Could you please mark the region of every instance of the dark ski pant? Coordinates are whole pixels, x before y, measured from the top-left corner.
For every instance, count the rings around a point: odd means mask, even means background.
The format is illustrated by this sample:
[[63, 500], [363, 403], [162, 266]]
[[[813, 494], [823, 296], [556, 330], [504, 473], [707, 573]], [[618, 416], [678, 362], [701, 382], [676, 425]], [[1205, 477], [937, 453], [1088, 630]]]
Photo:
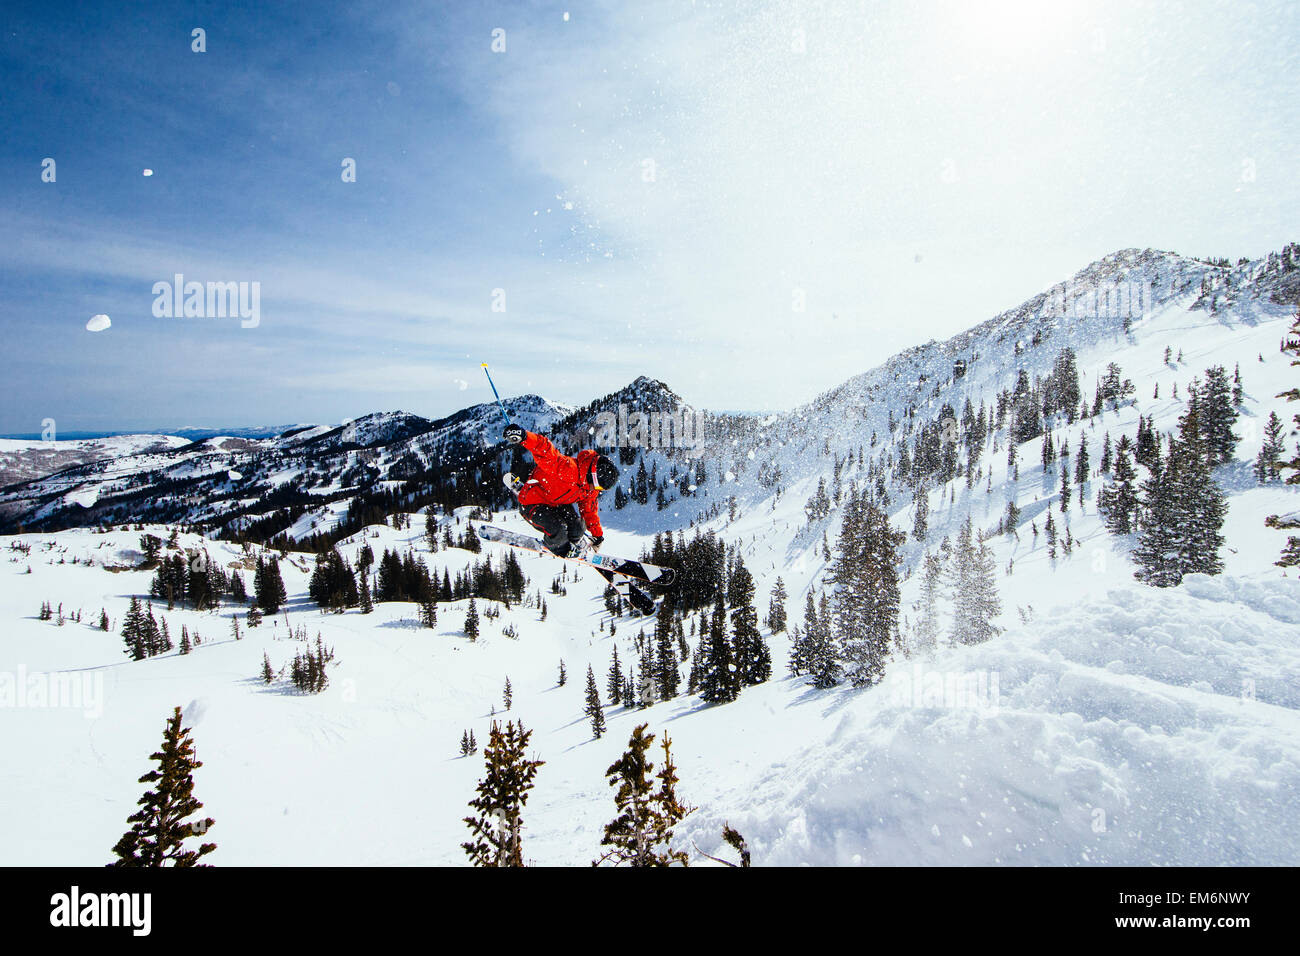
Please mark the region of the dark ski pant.
[[529, 505], [521, 508], [521, 514], [528, 523], [543, 534], [546, 547], [558, 556], [568, 556], [571, 543], [576, 544], [585, 533], [585, 525], [581, 517], [572, 505]]

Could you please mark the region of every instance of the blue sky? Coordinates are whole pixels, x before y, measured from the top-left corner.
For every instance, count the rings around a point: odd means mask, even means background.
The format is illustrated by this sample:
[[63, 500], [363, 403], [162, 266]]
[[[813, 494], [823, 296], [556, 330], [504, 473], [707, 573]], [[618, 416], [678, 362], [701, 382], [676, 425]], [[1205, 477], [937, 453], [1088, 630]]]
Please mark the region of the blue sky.
[[[478, 363], [490, 361], [501, 390], [581, 403], [645, 374], [664, 379], [692, 402], [714, 408], [788, 408], [918, 342], [951, 334], [1021, 301], [1116, 248], [1152, 246], [1195, 255], [1258, 256], [1300, 237], [1300, 133], [1292, 105], [1300, 92], [1300, 6], [1288, 3], [1101, 3], [992, 0], [966, 3], [59, 4], [9, 3], [0, 46], [0, 330], [7, 350], [0, 432], [34, 432], [53, 417], [61, 431], [331, 421], [395, 407], [435, 417], [490, 397]], [[190, 280], [259, 282], [261, 324], [244, 330], [236, 319], [154, 317], [152, 285], [181, 272]], [[101, 311], [114, 319], [107, 332], [86, 332], [85, 321]], [[356, 159], [357, 182], [340, 181], [343, 158]], [[57, 161], [57, 182], [41, 182], [43, 158]], [[206, 53], [191, 52], [193, 28], [206, 30]], [[506, 312], [492, 312], [493, 289], [505, 289]], [[496, 28], [505, 31], [505, 52], [491, 50]]]

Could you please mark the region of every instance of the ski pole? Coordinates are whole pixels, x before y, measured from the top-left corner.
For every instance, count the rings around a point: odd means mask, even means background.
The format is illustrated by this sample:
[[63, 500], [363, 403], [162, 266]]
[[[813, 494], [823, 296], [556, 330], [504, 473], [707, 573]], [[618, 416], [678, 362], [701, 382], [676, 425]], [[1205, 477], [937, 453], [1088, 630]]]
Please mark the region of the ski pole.
[[494, 383], [491, 378], [487, 363], [481, 363], [490, 385], [508, 425], [511, 420], [501, 400]]

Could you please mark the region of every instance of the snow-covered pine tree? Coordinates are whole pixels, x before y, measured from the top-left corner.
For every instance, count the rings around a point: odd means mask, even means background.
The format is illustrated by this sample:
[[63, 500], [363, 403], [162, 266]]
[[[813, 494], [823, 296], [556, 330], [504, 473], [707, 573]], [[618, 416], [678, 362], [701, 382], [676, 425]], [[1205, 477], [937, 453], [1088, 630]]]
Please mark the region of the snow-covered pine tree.
[[644, 708], [652, 705], [659, 700], [659, 694], [654, 644], [644, 639], [644, 632], [641, 632], [641, 638], [637, 641], [640, 649], [639, 668], [639, 676], [636, 694], [638, 705]]
[[781, 633], [785, 631], [787, 624], [787, 617], [785, 605], [787, 594], [782, 578], [778, 576], [772, 591], [770, 600], [767, 626], [772, 633]]
[[590, 720], [594, 737], [600, 740], [605, 730], [605, 720], [599, 693], [593, 669], [589, 663], [584, 713]]
[[655, 651], [655, 660], [654, 665], [657, 696], [657, 700], [669, 700], [677, 696], [680, 680], [671, 606], [672, 596], [666, 596], [657, 617], [654, 635]]
[[765, 681], [770, 677], [771, 669], [770, 652], [758, 628], [758, 615], [753, 603], [754, 593], [753, 578], [739, 557], [730, 579], [728, 591], [733, 629], [733, 654], [737, 677], [741, 686], [752, 686]]
[[924, 481], [917, 484], [913, 494], [914, 520], [912, 531], [913, 538], [918, 541], [924, 541], [928, 532], [929, 493]]
[[709, 634], [701, 639], [701, 652], [696, 656], [700, 667], [698, 678], [699, 696], [708, 703], [725, 703], [734, 700], [739, 693], [740, 685], [733, 665], [732, 646], [726, 635], [726, 611], [723, 601], [723, 592], [719, 588], [710, 624]]
[[369, 614], [373, 612], [373, 602], [368, 580], [368, 575], [363, 572], [360, 576], [360, 594], [359, 598], [360, 610], [361, 614]]
[[186, 819], [204, 807], [193, 795], [193, 771], [203, 765], [195, 757], [189, 728], [182, 728], [182, 708], [176, 707], [165, 728], [162, 749], [149, 757], [159, 765], [141, 777], [138, 782], [157, 785], [145, 792], [137, 804], [140, 808], [128, 818], [129, 829], [112, 849], [118, 858], [111, 866], [117, 868], [207, 866], [197, 861], [216, 849], [216, 844], [206, 843], [193, 850], [184, 848], [184, 840], [207, 833], [216, 821], [210, 818], [186, 823]]
[[694, 809], [682, 803], [675, 792], [678, 779], [671, 755], [671, 740], [665, 735], [662, 743], [664, 754], [662, 770], [651, 778], [654, 765], [646, 755], [656, 735], [646, 733], [647, 725], [642, 723], [633, 730], [627, 750], [606, 772], [610, 787], [616, 787], [615, 801], [618, 814], [607, 826], [600, 845], [611, 847], [592, 865], [627, 863], [634, 867], [666, 866], [676, 863], [686, 866], [689, 858], [686, 852], [670, 848], [674, 827]]
[[619, 705], [622, 701], [623, 677], [618, 657], [617, 644], [613, 648], [612, 659], [607, 678], [606, 691], [612, 705]]
[[1227, 502], [1197, 446], [1171, 441], [1170, 454], [1165, 466], [1143, 483], [1139, 540], [1132, 556], [1139, 566], [1134, 576], [1140, 580], [1156, 587], [1176, 586], [1189, 573], [1219, 574], [1223, 567], [1219, 552], [1223, 543], [1221, 528], [1227, 512]]
[[789, 665], [789, 671], [792, 676], [801, 676], [810, 672], [811, 668], [809, 636], [815, 629], [817, 621], [817, 613], [811, 589], [806, 594], [803, 631], [793, 635]]
[[814, 686], [823, 689], [836, 685], [842, 677], [842, 671], [832, 634], [832, 623], [833, 617], [828, 597], [823, 593], [820, 598], [817, 608], [817, 628], [808, 645], [809, 650], [810, 672]]
[[471, 831], [471, 840], [461, 845], [474, 866], [523, 866], [522, 843], [522, 813], [538, 769], [545, 762], [526, 759], [525, 753], [531, 734], [521, 723], [508, 722], [503, 730], [495, 721], [491, 727], [489, 743], [485, 752], [486, 773], [478, 785], [476, 798], [468, 804], [477, 814], [463, 819]]
[[940, 628], [938, 606], [942, 586], [943, 568], [939, 555], [927, 552], [922, 561], [922, 579], [920, 596], [915, 606], [919, 616], [915, 641], [913, 649], [915, 653], [928, 654], [936, 648]]
[[1212, 468], [1233, 460], [1238, 437], [1232, 430], [1238, 417], [1228, 376], [1223, 366], [1213, 366], [1205, 371], [1206, 378], [1200, 397], [1200, 419], [1201, 435], [1205, 446], [1208, 465]]
[[1075, 484], [1079, 487], [1080, 507], [1083, 503], [1084, 487], [1089, 479], [1090, 460], [1088, 450], [1087, 435], [1081, 434], [1080, 441], [1075, 463]]
[[437, 625], [437, 607], [433, 589], [429, 587], [420, 603], [420, 609], [419, 616], [421, 625], [425, 628], [435, 629]]
[[279, 567], [278, 559], [273, 556], [265, 560], [259, 556], [255, 580], [256, 603], [264, 614], [276, 614], [285, 601], [287, 593]]
[[1254, 465], [1254, 474], [1258, 483], [1263, 484], [1277, 480], [1279, 476], [1279, 465], [1284, 448], [1282, 436], [1282, 423], [1276, 412], [1271, 411], [1263, 430], [1263, 441]]
[[906, 538], [891, 527], [887, 515], [865, 494], [849, 495], [831, 577], [835, 587], [834, 634], [838, 655], [845, 674], [856, 687], [877, 683], [883, 674], [884, 662], [896, 637], [900, 602], [897, 568], [899, 561], [897, 550]]
[[472, 641], [476, 640], [479, 634], [479, 616], [474, 598], [471, 597], [464, 625], [463, 630], [467, 637]]

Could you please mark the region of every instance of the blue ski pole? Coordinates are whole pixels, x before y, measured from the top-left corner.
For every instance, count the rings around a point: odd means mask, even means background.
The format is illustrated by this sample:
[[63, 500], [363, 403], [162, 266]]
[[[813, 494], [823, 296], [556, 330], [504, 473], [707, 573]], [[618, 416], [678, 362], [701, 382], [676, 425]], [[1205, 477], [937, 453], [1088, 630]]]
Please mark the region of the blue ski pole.
[[481, 363], [490, 385], [506, 420], [508, 425], [511, 420], [502, 402], [489, 372], [487, 363]]

